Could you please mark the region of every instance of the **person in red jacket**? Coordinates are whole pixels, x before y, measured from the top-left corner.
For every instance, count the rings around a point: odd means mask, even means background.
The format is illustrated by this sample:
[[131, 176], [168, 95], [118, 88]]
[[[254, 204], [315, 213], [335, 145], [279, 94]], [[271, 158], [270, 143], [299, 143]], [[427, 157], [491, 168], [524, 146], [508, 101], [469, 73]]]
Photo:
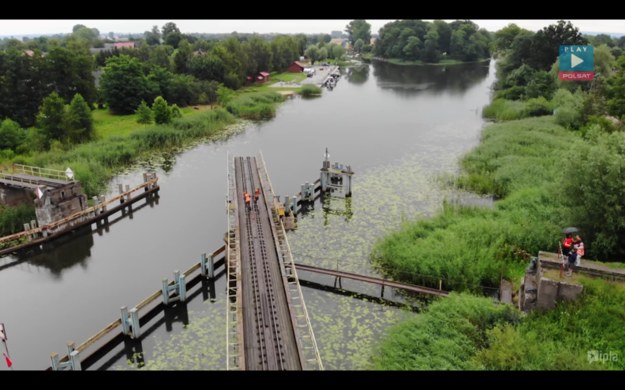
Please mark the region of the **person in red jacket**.
[[567, 257], [570, 251], [573, 247], [573, 238], [571, 233], [567, 233], [565, 239], [563, 240], [562, 247], [563, 256]]

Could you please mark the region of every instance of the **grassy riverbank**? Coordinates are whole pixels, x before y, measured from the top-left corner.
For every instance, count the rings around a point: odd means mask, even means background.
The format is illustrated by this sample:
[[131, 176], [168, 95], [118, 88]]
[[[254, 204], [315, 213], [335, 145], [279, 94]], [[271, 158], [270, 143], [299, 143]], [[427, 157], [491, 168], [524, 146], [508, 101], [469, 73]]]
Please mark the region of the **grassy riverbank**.
[[[562, 227], [570, 221], [572, 211], [563, 199], [568, 165], [572, 151], [583, 150], [589, 142], [578, 132], [557, 125], [557, 117], [543, 116], [493, 124], [484, 129], [481, 144], [460, 160], [463, 171], [456, 183], [459, 187], [480, 193], [495, 194], [499, 199], [493, 208], [444, 206], [440, 213], [432, 219], [408, 222], [401, 229], [378, 242], [372, 254], [375, 264], [386, 274], [396, 279], [433, 286], [442, 278], [445, 289], [479, 293], [486, 287], [496, 288], [501, 278], [511, 279], [516, 286], [530, 257], [540, 250], [556, 250]], [[585, 289], [581, 299], [573, 303], [562, 303], [548, 313], [532, 313], [526, 317], [503, 314], [490, 299], [455, 295], [433, 304], [421, 317], [398, 324], [382, 341], [371, 368], [380, 369], [476, 369], [521, 370], [624, 369], [625, 365], [625, 329], [621, 326], [625, 310], [625, 285], [580, 276], [579, 280]], [[495, 114], [509, 108], [502, 104]], [[589, 354], [597, 354], [598, 360], [588, 358]]]
[[379, 345], [371, 365], [371, 369], [392, 370], [613, 370], [625, 370], [625, 330], [622, 325], [622, 319], [625, 314], [625, 286], [585, 277], [579, 277], [586, 291], [580, 301], [568, 304], [561, 304], [547, 313], [533, 313], [523, 318], [514, 307], [494, 303], [491, 299], [455, 293], [434, 303], [422, 314], [400, 323], [393, 327]]
[[407, 223], [403, 228], [380, 241], [375, 248], [372, 256], [376, 265], [391, 277], [435, 287], [441, 278], [445, 289], [479, 292], [482, 287], [498, 287], [500, 278], [515, 278], [520, 275], [530, 256], [541, 250], [554, 250], [560, 235], [562, 221], [566, 221], [567, 209], [560, 201], [558, 184], [561, 180], [561, 167], [567, 160], [566, 152], [570, 146], [583, 141], [559, 125], [550, 117], [539, 117], [491, 125], [484, 130], [481, 144], [461, 161], [464, 172], [456, 181], [460, 187], [480, 193], [490, 193], [505, 198], [496, 203], [494, 208], [444, 206], [439, 215], [431, 219]]
[[[274, 92], [260, 92], [245, 91], [236, 95], [224, 107], [201, 106], [196, 109], [192, 107], [183, 108], [183, 117], [175, 119], [168, 125], [144, 125], [136, 123], [136, 115], [119, 116], [110, 114], [107, 110], [94, 110], [94, 120], [96, 139], [79, 145], [65, 145], [57, 144], [47, 151], [41, 151], [15, 156], [9, 160], [2, 161], [3, 165], [17, 163], [64, 170], [69, 166], [74, 170], [76, 178], [80, 181], [88, 197], [101, 193], [113, 176], [121, 170], [154, 153], [182, 147], [194, 141], [220, 137], [239, 118], [257, 120], [271, 119], [275, 116], [277, 105], [285, 98]], [[32, 213], [23, 210], [17, 212], [11, 208], [0, 209], [0, 221], [5, 221], [0, 226], [0, 234], [3, 235], [22, 230], [22, 223], [30, 221]]]

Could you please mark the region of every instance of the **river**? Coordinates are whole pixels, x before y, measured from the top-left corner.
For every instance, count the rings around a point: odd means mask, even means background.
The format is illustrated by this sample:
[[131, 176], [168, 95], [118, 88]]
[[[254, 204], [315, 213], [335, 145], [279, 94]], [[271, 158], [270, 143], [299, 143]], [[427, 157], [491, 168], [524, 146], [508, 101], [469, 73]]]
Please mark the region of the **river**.
[[[217, 142], [199, 144], [176, 155], [167, 155], [143, 165], [156, 170], [161, 188], [159, 200], [111, 224], [106, 230], [76, 234], [47, 252], [0, 258], [0, 322], [5, 322], [13, 369], [41, 369], [50, 365], [50, 352], [64, 353], [66, 341], [82, 342], [118, 316], [121, 305], [131, 307], [160, 286], [160, 281], [176, 269], [185, 270], [203, 254], [221, 247], [226, 226], [225, 204], [227, 155], [252, 155], [262, 150], [276, 194], [295, 194], [303, 182], [317, 179], [326, 146], [333, 160], [351, 165], [355, 172], [352, 201], [334, 200], [324, 208], [319, 204], [299, 220], [298, 230], [288, 234], [295, 261], [373, 275], [368, 255], [376, 239], [399, 226], [403, 220], [432, 215], [445, 197], [454, 196], [444, 178], [457, 171], [457, 159], [477, 144], [482, 126], [481, 109], [488, 101], [494, 77], [494, 63], [422, 67], [405, 67], [376, 62], [347, 69], [334, 91], [324, 91], [323, 97], [311, 99], [294, 98], [281, 105], [274, 120], [249, 125], [233, 136]], [[216, 299], [204, 300], [201, 295], [187, 305], [184, 324], [174, 314], [152, 328], [140, 344], [111, 352], [96, 368], [122, 369], [141, 352], [146, 368], [177, 369], [225, 369], [225, 277], [216, 282]], [[389, 325], [415, 313], [376, 303], [364, 296], [355, 298], [309, 287], [302, 288], [325, 369], [365, 369], [376, 342]], [[111, 181], [109, 194], [114, 194], [118, 183], [137, 185], [145, 167], [136, 166]], [[343, 282], [343, 286], [365, 294], [379, 295], [379, 288]], [[332, 279], [309, 277], [325, 284]]]

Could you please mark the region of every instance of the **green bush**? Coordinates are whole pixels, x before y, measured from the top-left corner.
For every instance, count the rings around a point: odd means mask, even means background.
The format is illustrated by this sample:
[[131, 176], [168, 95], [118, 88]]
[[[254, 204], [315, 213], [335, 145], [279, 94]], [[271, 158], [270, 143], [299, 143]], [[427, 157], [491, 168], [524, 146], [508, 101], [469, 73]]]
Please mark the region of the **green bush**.
[[392, 328], [379, 347], [379, 352], [373, 356], [372, 369], [381, 370], [462, 370], [483, 368], [479, 362], [472, 359], [476, 352], [487, 345], [487, 331], [498, 324], [514, 323], [518, 322], [518, 314], [513, 307], [493, 303], [490, 299], [461, 294], [452, 294], [448, 297], [441, 299], [431, 304], [425, 312]]
[[561, 203], [562, 166], [569, 164], [568, 151], [584, 142], [579, 138], [571, 136], [570, 132], [555, 124], [552, 117], [540, 117], [491, 125], [483, 130], [482, 143], [460, 161], [464, 171], [458, 183], [469, 190], [495, 194], [501, 199], [493, 209], [445, 206], [434, 219], [411, 222], [378, 242], [372, 253], [372, 259], [388, 276], [413, 283], [437, 287], [440, 278], [445, 289], [481, 292], [484, 287], [497, 288], [501, 278], [516, 278], [523, 269], [529, 257], [541, 250], [555, 250], [562, 225], [571, 222], [570, 208]]
[[276, 107], [276, 103], [283, 101], [283, 97], [279, 94], [274, 92], [262, 92], [260, 93], [255, 93], [245, 94], [232, 99], [227, 103], [226, 108], [231, 114], [245, 119], [256, 120], [265, 120], [275, 117]]
[[0, 206], [0, 237], [24, 230], [23, 224], [32, 220], [35, 219], [35, 213], [34, 204], [32, 205], [22, 205], [11, 207]]
[[302, 96], [307, 97], [318, 96], [322, 94], [321, 88], [315, 85], [309, 84], [305, 84], [307, 85], [302, 86], [301, 91]]

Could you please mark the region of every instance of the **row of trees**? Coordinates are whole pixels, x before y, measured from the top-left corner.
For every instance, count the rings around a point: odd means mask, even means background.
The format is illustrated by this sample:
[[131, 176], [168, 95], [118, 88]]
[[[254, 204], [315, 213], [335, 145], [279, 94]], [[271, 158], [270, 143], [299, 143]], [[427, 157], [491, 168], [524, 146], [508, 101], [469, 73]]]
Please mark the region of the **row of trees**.
[[0, 51], [0, 118], [9, 118], [14, 120], [22, 126], [32, 126], [43, 98], [52, 92], [56, 92], [67, 104], [77, 92], [90, 104], [96, 101], [96, 92], [93, 73], [93, 56], [85, 49], [81, 47], [69, 48], [58, 47], [53, 49], [44, 56], [41, 52], [28, 53], [15, 49]]
[[470, 21], [455, 21], [449, 24], [441, 20], [436, 20], [432, 22], [427, 22], [420, 20], [402, 20], [388, 23], [380, 29], [379, 38], [376, 42], [374, 51], [377, 56], [388, 58], [396, 58], [406, 60], [420, 60], [430, 63], [436, 63], [445, 58], [449, 58], [464, 61], [472, 61], [490, 57], [490, 50], [491, 34]]

